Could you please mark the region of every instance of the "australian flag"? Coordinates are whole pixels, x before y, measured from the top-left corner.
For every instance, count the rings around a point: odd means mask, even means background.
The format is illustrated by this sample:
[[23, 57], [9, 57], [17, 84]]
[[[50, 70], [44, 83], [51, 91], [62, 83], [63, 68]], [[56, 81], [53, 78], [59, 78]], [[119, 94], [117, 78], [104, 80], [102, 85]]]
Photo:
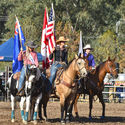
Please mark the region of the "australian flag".
[[[24, 46], [25, 40], [21, 27], [17, 18], [16, 19], [15, 29], [14, 38], [14, 44], [13, 57], [13, 61], [12, 68], [14, 75], [16, 72], [20, 72], [23, 66], [23, 61], [18, 61], [18, 54], [20, 53], [21, 45], [24, 51], [25, 47]], [[20, 40], [21, 38], [21, 42]]]

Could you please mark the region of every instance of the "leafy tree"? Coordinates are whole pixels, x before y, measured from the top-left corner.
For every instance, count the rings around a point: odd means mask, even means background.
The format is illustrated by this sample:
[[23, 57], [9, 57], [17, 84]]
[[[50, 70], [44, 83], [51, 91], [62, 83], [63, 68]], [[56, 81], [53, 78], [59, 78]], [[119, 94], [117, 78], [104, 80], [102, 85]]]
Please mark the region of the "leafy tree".
[[116, 38], [116, 35], [112, 32], [109, 30], [108, 31], [103, 34], [103, 35], [98, 38], [96, 42], [97, 42], [94, 47], [95, 48], [96, 48], [94, 51], [95, 61], [96, 59], [97, 64], [98, 64], [106, 60], [107, 58], [108, 60], [109, 55], [112, 59], [113, 58], [120, 53], [117, 53], [116, 48], [117, 50], [118, 42]]
[[[51, 7], [51, 3], [53, 2], [55, 11], [55, 28], [56, 37], [57, 39], [60, 35], [64, 35], [71, 41], [67, 43], [69, 47], [69, 60], [73, 58], [74, 53], [78, 53], [79, 37], [79, 31], [81, 30], [83, 33], [84, 43], [91, 43], [94, 48], [95, 51], [92, 53], [94, 54], [96, 58], [97, 64], [106, 59], [109, 54], [109, 53], [114, 56], [115, 52], [116, 53], [120, 60], [119, 53], [122, 50], [113, 46], [119, 46], [124, 45], [124, 37], [120, 37], [116, 38], [115, 32], [116, 26], [116, 22], [121, 19], [119, 18], [125, 19], [124, 11], [125, 9], [125, 1], [123, 0], [113, 0], [109, 1], [105, 0], [90, 0], [92, 1], [84, 0], [67, 0], [69, 1], [63, 0], [26, 0], [8, 0], [3, 0], [5, 1], [0, 1], [0, 11], [2, 16], [7, 16], [8, 18], [7, 22], [1, 23], [0, 21], [1, 31], [2, 32], [3, 32], [0, 37], [3, 37], [4, 39], [8, 39], [13, 36], [14, 36], [15, 20], [15, 15], [17, 16], [20, 22], [23, 32], [25, 36], [26, 40], [32, 39], [32, 40], [36, 41], [39, 46], [38, 50], [36, 51], [40, 52], [41, 37], [42, 31], [43, 19], [44, 15], [45, 7], [48, 7], [48, 11], [50, 11]], [[124, 33], [124, 29], [122, 25], [119, 29], [123, 33]], [[117, 40], [121, 44], [117, 45]]]

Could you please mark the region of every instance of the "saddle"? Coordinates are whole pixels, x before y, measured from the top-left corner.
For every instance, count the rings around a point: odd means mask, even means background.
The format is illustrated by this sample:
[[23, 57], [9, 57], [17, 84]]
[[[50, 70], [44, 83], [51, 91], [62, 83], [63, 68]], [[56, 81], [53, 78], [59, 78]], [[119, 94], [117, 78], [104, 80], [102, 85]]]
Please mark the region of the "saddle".
[[63, 75], [62, 74], [64, 70], [64, 67], [60, 67], [57, 71], [56, 76], [57, 76], [55, 80], [55, 84], [58, 85], [62, 79]]

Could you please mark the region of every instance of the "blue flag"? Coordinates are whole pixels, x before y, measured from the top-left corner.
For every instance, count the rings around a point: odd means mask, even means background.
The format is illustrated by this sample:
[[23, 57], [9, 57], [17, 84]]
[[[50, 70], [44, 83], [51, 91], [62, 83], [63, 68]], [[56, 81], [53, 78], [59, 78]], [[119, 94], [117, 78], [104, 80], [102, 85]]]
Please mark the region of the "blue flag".
[[[24, 51], [25, 48], [24, 43], [25, 43], [25, 39], [20, 25], [18, 19], [16, 18], [15, 30], [14, 37], [14, 43], [13, 58], [13, 62], [12, 67], [13, 73], [20, 72], [23, 66], [23, 61], [18, 61], [18, 54], [20, 53], [21, 45]], [[21, 42], [20, 40], [21, 38]]]

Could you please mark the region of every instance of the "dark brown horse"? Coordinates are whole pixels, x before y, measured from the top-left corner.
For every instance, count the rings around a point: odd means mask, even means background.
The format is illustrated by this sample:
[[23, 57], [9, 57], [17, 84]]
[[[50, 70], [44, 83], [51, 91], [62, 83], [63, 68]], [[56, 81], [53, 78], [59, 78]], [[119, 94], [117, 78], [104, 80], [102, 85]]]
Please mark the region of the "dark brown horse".
[[[85, 82], [83, 78], [81, 81], [81, 82], [83, 89], [85, 90], [84, 88], [86, 88], [87, 95], [88, 93], [89, 95], [89, 119], [93, 118], [91, 116], [92, 107], [93, 103], [93, 98], [96, 94], [97, 96], [98, 97], [100, 102], [101, 102], [103, 108], [102, 113], [101, 119], [102, 118], [106, 117], [105, 116], [105, 104], [103, 100], [103, 96], [102, 92], [104, 88], [104, 83], [103, 81], [106, 75], [106, 73], [110, 73], [112, 76], [117, 77], [118, 75], [117, 69], [115, 63], [115, 59], [111, 60], [110, 57], [109, 57], [107, 61], [104, 62], [97, 66], [97, 68], [93, 71], [89, 73], [88, 74], [86, 82]], [[74, 110], [77, 117], [78, 116], [77, 103], [77, 102], [79, 98], [80, 94], [78, 94], [75, 100], [74, 106]]]

